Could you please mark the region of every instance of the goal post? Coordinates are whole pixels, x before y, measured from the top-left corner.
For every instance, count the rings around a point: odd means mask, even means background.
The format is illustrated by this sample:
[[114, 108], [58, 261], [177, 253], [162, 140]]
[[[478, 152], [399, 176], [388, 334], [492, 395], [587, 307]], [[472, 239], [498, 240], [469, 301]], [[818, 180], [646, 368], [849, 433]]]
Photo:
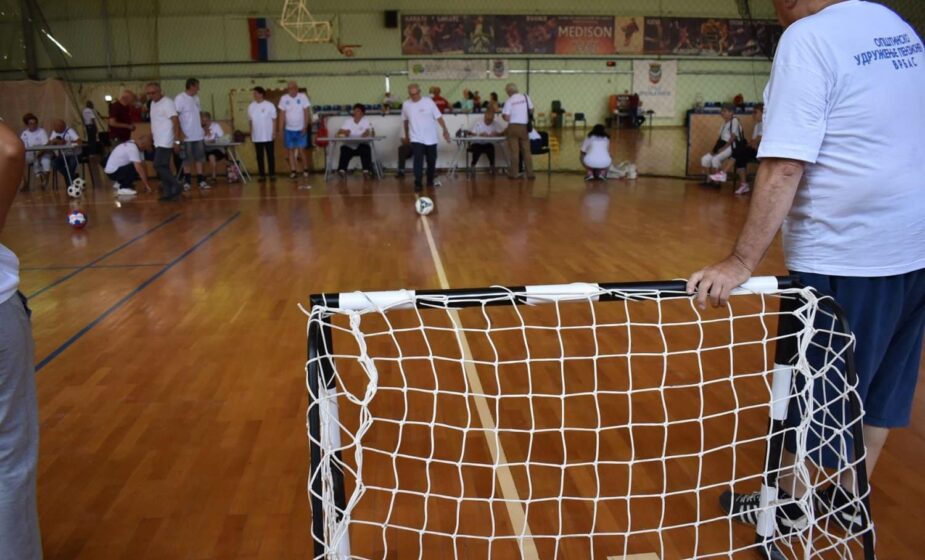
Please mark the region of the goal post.
[[[870, 517], [859, 395], [852, 351], [854, 339], [837, 304], [788, 277], [760, 277], [735, 290], [726, 309], [699, 311], [681, 281], [615, 283], [327, 294], [311, 295], [307, 331], [309, 480], [314, 558], [473, 557], [519, 558], [620, 557], [654, 551], [662, 558], [728, 557], [749, 549], [770, 558], [874, 557], [873, 525], [853, 534], [836, 527], [831, 514], [818, 510], [812, 492], [853, 473], [859, 504]], [[812, 491], [789, 501], [806, 513], [809, 523], [784, 535], [776, 522], [783, 451], [787, 437], [795, 443], [796, 477]], [[723, 489], [749, 492], [757, 485], [762, 498], [756, 528], [748, 529], [720, 510], [715, 496]], [[821, 457], [828, 448], [837, 449], [835, 464]]]

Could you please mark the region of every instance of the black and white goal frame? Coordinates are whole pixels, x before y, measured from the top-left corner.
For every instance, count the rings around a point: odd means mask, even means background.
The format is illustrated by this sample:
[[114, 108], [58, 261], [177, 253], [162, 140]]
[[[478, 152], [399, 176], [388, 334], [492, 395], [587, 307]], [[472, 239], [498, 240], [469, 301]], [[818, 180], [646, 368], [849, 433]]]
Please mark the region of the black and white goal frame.
[[[542, 297], [551, 294], [571, 293], [574, 285], [541, 285], [433, 290], [332, 293], [312, 294], [309, 299], [310, 307], [347, 308], [365, 307], [371, 302], [386, 306], [399, 302], [411, 302], [404, 308], [433, 309], [458, 309], [480, 306], [528, 305], [561, 301]], [[320, 408], [311, 406], [321, 393], [322, 386], [334, 390], [333, 336], [329, 314], [309, 323], [307, 338], [307, 380], [309, 399], [307, 417], [310, 459], [309, 483], [311, 491], [313, 558], [324, 558], [329, 552], [324, 527], [325, 521], [321, 498], [323, 481], [318, 475], [321, 458], [321, 431]], [[852, 391], [849, 405], [854, 456], [862, 458], [854, 464], [856, 483], [866, 511], [867, 527], [862, 536], [865, 560], [875, 560], [875, 544], [862, 422], [858, 421], [863, 406], [857, 393]], [[603, 291], [596, 302], [635, 301], [638, 296], [659, 293], [662, 299], [688, 298], [685, 280], [583, 284]], [[772, 407], [762, 492], [772, 491], [775, 497], [783, 450], [787, 406]], [[774, 368], [793, 366], [798, 354], [795, 335], [799, 325], [793, 314], [781, 313], [778, 325], [778, 339], [775, 349]], [[760, 519], [756, 531], [756, 552], [771, 560], [785, 559], [773, 542], [776, 523], [773, 502]], [[804, 287], [796, 277], [790, 276], [754, 277], [734, 293], [768, 293]], [[835, 318], [842, 334], [851, 335], [850, 325], [841, 307], [830, 296], [819, 300]], [[346, 501], [343, 470], [336, 468], [331, 470], [334, 496], [338, 511], [346, 509]], [[857, 379], [853, 342], [844, 349], [846, 385], [856, 387]], [[781, 312], [798, 309], [800, 298], [781, 299]], [[774, 376], [773, 384], [784, 384], [789, 393], [790, 376]], [[342, 462], [341, 454], [337, 450], [335, 461]]]

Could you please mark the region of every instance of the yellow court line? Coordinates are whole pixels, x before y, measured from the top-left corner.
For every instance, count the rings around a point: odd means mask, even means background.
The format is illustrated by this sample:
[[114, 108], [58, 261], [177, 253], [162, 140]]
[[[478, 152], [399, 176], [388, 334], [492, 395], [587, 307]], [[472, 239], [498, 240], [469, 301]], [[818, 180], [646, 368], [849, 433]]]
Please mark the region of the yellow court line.
[[[501, 490], [514, 531], [518, 535], [522, 560], [539, 560], [539, 555], [532, 536], [511, 471], [507, 465], [506, 455], [498, 437], [485, 437], [495, 465], [499, 465], [496, 473]], [[464, 332], [459, 330], [459, 338], [464, 366], [468, 382], [472, 390], [477, 412], [482, 425], [487, 433], [497, 434], [497, 429], [479, 377], [473, 362], [469, 344]], [[437, 273], [441, 289], [450, 289], [445, 270], [434, 240], [428, 218], [424, 216], [421, 220]], [[461, 321], [457, 310], [451, 308], [448, 313], [455, 324], [461, 328]]]

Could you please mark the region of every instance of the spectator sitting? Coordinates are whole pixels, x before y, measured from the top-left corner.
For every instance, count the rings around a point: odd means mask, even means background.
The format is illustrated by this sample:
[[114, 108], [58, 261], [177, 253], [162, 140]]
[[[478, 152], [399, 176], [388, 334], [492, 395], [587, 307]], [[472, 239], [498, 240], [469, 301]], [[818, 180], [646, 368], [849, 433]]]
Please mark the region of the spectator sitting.
[[73, 128], [68, 127], [64, 121], [60, 119], [53, 120], [52, 131], [49, 137], [49, 145], [59, 145], [76, 146], [76, 148], [69, 148], [61, 149], [55, 156], [52, 163], [55, 170], [62, 174], [66, 179], [71, 181], [77, 177], [77, 173], [78, 163], [77, 156], [80, 152], [80, 148], [82, 141], [79, 136]]
[[491, 92], [489, 100], [487, 103], [486, 109], [492, 112], [498, 114], [501, 110], [501, 106], [499, 102], [498, 95], [496, 92]]
[[144, 134], [135, 140], [131, 140], [121, 143], [114, 148], [108, 157], [104, 172], [113, 182], [113, 187], [117, 195], [132, 196], [137, 193], [133, 186], [136, 180], [141, 180], [147, 192], [152, 191], [147, 178], [147, 171], [144, 164], [144, 157], [142, 152], [153, 150], [153, 142], [151, 134]]
[[[359, 156], [362, 164], [364, 177], [369, 177], [372, 166], [371, 147], [369, 143], [344, 143], [340, 149], [340, 156], [338, 170], [340, 176], [345, 176], [349, 163], [354, 157]], [[345, 122], [337, 133], [338, 137], [356, 138], [372, 136], [372, 127], [370, 121], [365, 116], [365, 105], [357, 103], [353, 107], [353, 116]]]
[[482, 108], [482, 100], [479, 92], [475, 91], [473, 94], [473, 106], [475, 112], [481, 112]]
[[393, 97], [391, 93], [387, 91], [382, 101], [382, 110], [383, 114], [387, 114], [393, 107], [393, 106], [397, 104], [397, 100]]
[[[485, 113], [483, 119], [479, 120], [471, 129], [472, 135], [479, 137], [502, 137], [505, 128], [499, 120], [496, 120], [493, 113], [489, 111]], [[473, 174], [477, 164], [482, 154], [487, 155], [490, 166], [489, 172], [493, 175], [495, 174], [495, 147], [493, 143], [478, 143], [474, 142], [470, 144], [469, 150], [472, 155], [472, 160], [470, 169]]]
[[216, 180], [216, 162], [225, 158], [225, 153], [222, 149], [209, 148], [209, 144], [213, 144], [222, 140], [224, 136], [224, 132], [220, 124], [212, 121], [212, 117], [210, 112], [201, 112], [201, 119], [202, 125], [205, 135], [206, 153], [211, 169], [211, 178], [213, 182]]
[[474, 98], [472, 94], [468, 89], [464, 89], [462, 93], [463, 98], [460, 104], [461, 110], [465, 113], [472, 113], [474, 110]]
[[134, 93], [129, 90], [124, 90], [118, 99], [112, 102], [109, 107], [108, 112], [109, 137], [113, 144], [129, 140], [132, 132], [136, 127], [132, 124], [131, 109], [134, 103], [135, 97]]
[[[46, 145], [50, 142], [46, 131], [38, 126], [38, 119], [33, 113], [27, 113], [22, 119], [26, 127], [21, 133], [20, 137], [23, 143], [26, 148]], [[26, 164], [33, 166], [33, 172], [39, 179], [43, 190], [47, 183], [48, 176], [51, 170], [51, 154], [47, 152], [34, 152], [26, 151], [25, 156]]]
[[440, 95], [442, 90], [438, 87], [432, 87], [433, 94], [432, 98], [438, 109], [441, 113], [445, 113], [449, 111], [450, 105], [448, 101]]
[[757, 103], [754, 108], [753, 117], [755, 121], [751, 141], [740, 143], [739, 149], [733, 151], [732, 157], [739, 180], [735, 194], [747, 194], [751, 189], [747, 181], [747, 167], [748, 163], [757, 161], [757, 156], [758, 150], [763, 134], [763, 119], [764, 103]]
[[603, 124], [596, 124], [589, 133], [581, 146], [582, 162], [587, 172], [585, 179], [587, 181], [599, 179], [606, 179], [606, 174], [612, 163], [612, 159], [610, 155], [610, 139]]
[[709, 183], [720, 184], [726, 181], [728, 175], [722, 169], [723, 163], [732, 156], [733, 147], [737, 140], [741, 140], [743, 133], [742, 125], [734, 116], [734, 106], [730, 103], [723, 103], [720, 116], [725, 120], [720, 130], [719, 136], [711, 152], [704, 155], [701, 160], [703, 169]]

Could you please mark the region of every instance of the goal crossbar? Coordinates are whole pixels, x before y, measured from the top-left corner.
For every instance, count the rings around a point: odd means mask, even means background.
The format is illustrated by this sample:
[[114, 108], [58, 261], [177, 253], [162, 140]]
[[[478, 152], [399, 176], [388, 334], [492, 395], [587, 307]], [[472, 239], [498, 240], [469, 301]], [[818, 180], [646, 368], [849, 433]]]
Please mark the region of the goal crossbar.
[[[312, 512], [313, 558], [350, 558], [349, 516], [357, 496], [347, 496], [345, 481], [346, 464], [341, 455], [341, 423], [338, 416], [336, 359], [344, 357], [336, 354], [333, 345], [332, 316], [359, 317], [366, 313], [384, 313], [401, 310], [462, 309], [473, 307], [556, 305], [572, 302], [658, 301], [687, 298], [686, 281], [669, 281], [596, 283], [526, 286], [500, 286], [466, 289], [325, 293], [311, 295], [307, 334], [308, 356], [306, 367], [306, 382], [309, 394], [307, 417], [310, 458], [308, 491]], [[762, 510], [757, 525], [754, 549], [767, 559], [786, 559], [777, 546], [781, 541], [775, 521], [788, 400], [794, 397], [794, 373], [809, 343], [798, 341], [797, 331], [802, 327], [793, 316], [811, 293], [816, 305], [825, 305], [841, 334], [849, 339], [843, 350], [844, 381], [849, 388], [844, 397], [850, 415], [846, 427], [854, 447], [846, 452], [855, 458], [848, 467], [853, 471], [859, 496], [870, 520], [869, 487], [866, 472], [862, 425], [862, 404], [854, 388], [857, 384], [853, 353], [853, 337], [844, 314], [833, 300], [802, 287], [795, 277], [756, 277], [732, 292], [734, 296], [749, 294], [774, 295], [785, 294], [792, 297], [780, 301], [779, 321], [773, 360], [770, 407], [761, 493]], [[861, 544], [864, 558], [874, 560], [874, 536], [872, 522], [864, 532], [854, 537]], [[521, 559], [531, 557], [520, 544]], [[487, 431], [493, 430], [497, 441], [498, 426], [492, 425]], [[530, 529], [521, 527], [521, 541]]]

